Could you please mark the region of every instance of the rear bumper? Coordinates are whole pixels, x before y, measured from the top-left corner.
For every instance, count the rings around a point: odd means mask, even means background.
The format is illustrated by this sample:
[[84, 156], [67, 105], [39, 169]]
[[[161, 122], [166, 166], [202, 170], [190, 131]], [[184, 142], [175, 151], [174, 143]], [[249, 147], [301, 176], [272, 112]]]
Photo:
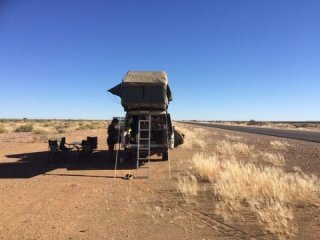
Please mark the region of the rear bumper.
[[[168, 151], [168, 147], [167, 145], [159, 144], [151, 144], [150, 147], [150, 152], [151, 154], [155, 154], [159, 153], [166, 152]], [[135, 153], [137, 153], [137, 144], [132, 144], [124, 146], [124, 150], [128, 152]]]

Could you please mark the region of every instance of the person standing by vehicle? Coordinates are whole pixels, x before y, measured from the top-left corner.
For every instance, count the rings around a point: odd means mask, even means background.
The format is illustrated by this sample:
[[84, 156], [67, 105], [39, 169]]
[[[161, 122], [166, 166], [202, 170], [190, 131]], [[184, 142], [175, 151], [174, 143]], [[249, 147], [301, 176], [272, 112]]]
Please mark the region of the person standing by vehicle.
[[111, 123], [108, 127], [108, 136], [107, 140], [109, 155], [111, 159], [113, 156], [114, 149], [114, 145], [117, 143], [118, 139], [118, 134], [119, 132], [116, 126], [118, 123], [119, 122], [117, 118], [114, 118]]

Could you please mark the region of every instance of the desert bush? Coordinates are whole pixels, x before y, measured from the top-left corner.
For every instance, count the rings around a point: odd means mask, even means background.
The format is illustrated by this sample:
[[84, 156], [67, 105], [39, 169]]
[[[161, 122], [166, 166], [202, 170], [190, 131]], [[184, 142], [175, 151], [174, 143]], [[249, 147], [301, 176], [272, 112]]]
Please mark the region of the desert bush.
[[65, 133], [65, 129], [64, 126], [60, 125], [58, 126], [55, 127], [55, 128], [58, 134], [59, 133], [60, 134], [61, 133]]
[[296, 166], [295, 165], [292, 169], [293, 172], [302, 173], [302, 169], [300, 167]]
[[88, 122], [80, 123], [79, 126], [80, 124], [79, 128], [82, 129], [94, 129], [105, 128], [107, 124], [106, 123], [105, 121], [90, 121]]
[[45, 130], [40, 129], [36, 129], [32, 131], [34, 132], [32, 133], [40, 135], [42, 134], [46, 134], [49, 133]]
[[15, 131], [16, 132], [32, 132], [33, 130], [33, 125], [31, 124], [24, 124], [26, 125], [22, 125], [16, 128]]
[[92, 125], [87, 123], [85, 124], [80, 124], [78, 128], [76, 129], [79, 130], [85, 130], [90, 129], [94, 129], [96, 128]]
[[246, 124], [249, 125], [257, 125], [257, 122], [255, 120], [251, 120]]
[[272, 164], [276, 166], [283, 166], [285, 163], [286, 162], [285, 159], [283, 155], [279, 153], [273, 153], [263, 152], [265, 153], [261, 153], [262, 159], [264, 161]]
[[52, 123], [50, 121], [47, 121], [42, 123], [44, 125], [42, 126], [46, 128], [52, 126]]
[[186, 149], [190, 149], [197, 148], [203, 150], [205, 149], [206, 143], [204, 139], [210, 134], [210, 132], [202, 128], [196, 128], [180, 124], [176, 124], [175, 127], [175, 129], [184, 134], [184, 143], [181, 147]]
[[6, 129], [2, 126], [0, 126], [0, 134], [3, 133], [7, 132], [6, 131]]
[[48, 135], [44, 134], [39, 134], [37, 140], [39, 140], [41, 142], [48, 142], [49, 138]]
[[71, 124], [70, 122], [64, 122], [61, 124], [63, 127], [64, 128], [68, 128], [72, 125]]
[[224, 140], [222, 140], [217, 142], [216, 147], [217, 152], [223, 155], [227, 155], [244, 154], [248, 154], [255, 148], [253, 147], [241, 142], [232, 142]]
[[94, 129], [105, 128], [107, 125], [108, 124], [104, 121], [95, 121], [90, 124], [93, 125]]
[[238, 140], [242, 139], [242, 137], [240, 136], [238, 136], [226, 134], [224, 135], [227, 139], [235, 141]]
[[316, 176], [311, 176], [301, 173], [285, 173], [281, 168], [267, 166], [263, 167], [249, 163], [245, 164], [234, 160], [228, 160], [220, 158], [216, 155], [211, 156], [201, 153], [196, 153], [192, 159], [194, 167], [198, 174], [204, 179], [212, 183], [212, 190], [219, 201], [216, 208], [218, 213], [225, 217], [229, 214], [234, 213], [239, 213], [245, 209], [249, 209], [255, 216], [258, 222], [266, 230], [278, 235], [290, 235], [294, 234], [296, 230], [293, 224], [293, 207], [298, 206], [319, 205], [319, 180]]
[[272, 140], [274, 141], [270, 141], [270, 145], [275, 148], [285, 148], [290, 146], [288, 142], [284, 140], [278, 141], [280, 140]]
[[188, 203], [190, 201], [190, 197], [195, 196], [197, 195], [198, 189], [198, 183], [197, 178], [193, 175], [189, 173], [188, 173], [184, 176], [179, 176], [177, 186], [179, 190], [182, 194]]
[[[219, 176], [214, 174], [220, 174], [220, 165], [216, 163], [219, 162], [219, 159], [217, 155], [209, 155], [202, 153], [197, 153], [193, 156], [192, 160], [193, 162], [192, 163], [200, 177], [208, 181], [211, 179], [218, 179]], [[200, 161], [197, 161], [195, 160], [200, 159]]]

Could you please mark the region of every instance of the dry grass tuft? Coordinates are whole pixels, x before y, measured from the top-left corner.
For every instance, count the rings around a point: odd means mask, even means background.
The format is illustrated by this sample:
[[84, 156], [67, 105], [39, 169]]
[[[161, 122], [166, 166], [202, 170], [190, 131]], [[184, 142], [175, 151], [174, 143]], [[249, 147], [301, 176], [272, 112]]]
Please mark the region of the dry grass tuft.
[[[224, 136], [229, 140], [222, 140], [215, 142], [214, 146], [215, 154], [204, 153], [204, 148], [199, 149], [201, 152], [194, 154], [192, 161], [192, 166], [189, 171], [196, 170], [196, 175], [183, 176], [178, 179], [178, 187], [181, 192], [188, 202], [192, 197], [196, 197], [200, 184], [195, 177], [196, 176], [210, 183], [209, 191], [212, 191], [215, 200], [214, 207], [216, 213], [226, 218], [235, 215], [241, 217], [245, 214], [253, 215], [261, 226], [263, 230], [271, 232], [279, 238], [283, 238], [294, 235], [297, 230], [294, 224], [294, 209], [297, 207], [320, 206], [319, 180], [316, 176], [304, 174], [299, 168], [293, 168], [293, 172], [287, 173], [277, 166], [283, 166], [286, 162], [284, 156], [279, 153], [272, 153], [255, 151], [255, 147], [240, 141], [241, 137], [228, 135]], [[187, 136], [192, 136], [188, 139], [186, 136], [186, 146], [191, 149], [194, 147], [194, 139], [202, 141], [203, 144], [208, 142], [204, 134], [197, 135], [195, 128], [185, 128], [181, 130]], [[288, 142], [276, 140], [269, 142], [271, 146], [277, 149], [284, 149], [289, 146]], [[241, 159], [246, 161], [252, 158], [256, 159], [258, 157], [263, 161], [273, 165], [256, 165], [250, 162], [244, 163], [238, 160]]]
[[224, 136], [229, 140], [237, 141], [241, 139], [243, 138], [240, 136], [238, 136], [226, 134]]
[[262, 159], [262, 160], [268, 163], [270, 163], [276, 166], [281, 166], [285, 165], [286, 162], [285, 159], [283, 155], [279, 153], [272, 153], [264, 152], [266, 153], [261, 153]]
[[2, 133], [6, 133], [7, 131], [5, 127], [4, 129], [4, 127], [0, 125], [0, 135]]
[[276, 140], [274, 140], [270, 142], [270, 145], [275, 148], [280, 148], [285, 149], [285, 148], [290, 146], [290, 145], [287, 141], [283, 140], [282, 141]]
[[182, 176], [178, 177], [178, 181], [177, 186], [179, 190], [182, 194], [188, 203], [189, 201], [190, 203], [191, 198], [197, 195], [198, 189], [198, 183], [197, 178], [193, 175], [189, 173], [185, 176]]
[[47, 131], [43, 129], [37, 129], [33, 130], [34, 135], [35, 134], [42, 135], [48, 134], [48, 131]]
[[302, 171], [300, 167], [296, 166], [294, 166], [292, 170], [295, 172], [300, 173], [302, 173]]
[[165, 209], [163, 209], [163, 207], [157, 205], [155, 206], [147, 206], [143, 212], [148, 216], [155, 222], [153, 223], [158, 223], [158, 222], [161, 218], [165, 217], [166, 213]]
[[248, 146], [247, 144], [240, 142], [232, 142], [224, 140], [222, 140], [217, 142], [216, 147], [217, 152], [223, 155], [227, 155], [244, 154], [248, 154], [255, 148], [252, 146]]
[[22, 125], [16, 128], [15, 131], [16, 132], [32, 132], [33, 130], [33, 125], [31, 124], [24, 124], [26, 125]]
[[[31, 132], [36, 134], [40, 134], [41, 130], [50, 134], [57, 134], [78, 130], [99, 129], [106, 128], [107, 124], [107, 121], [99, 120], [85, 120], [87, 121], [81, 120], [10, 120], [6, 121], [1, 121], [0, 132], [2, 127], [6, 133], [19, 132]], [[32, 126], [32, 130], [31, 127], [29, 127]]]
[[[265, 226], [265, 230], [271, 232], [280, 236], [286, 235], [291, 236], [296, 233], [296, 229], [292, 222], [294, 218], [293, 212], [292, 208], [282, 204], [278, 201], [271, 201], [270, 202], [262, 205], [258, 203], [258, 204], [253, 206], [255, 211], [257, 215], [257, 220], [260, 225]], [[285, 239], [282, 237], [279, 238]]]
[[193, 163], [194, 166], [201, 178], [202, 178], [209, 181], [211, 179], [217, 179], [220, 177], [219, 176], [215, 174], [220, 174], [220, 165], [216, 163], [220, 161], [217, 155], [209, 155], [202, 153], [195, 153], [195, 154], [192, 159]]
[[184, 134], [184, 144], [181, 145], [181, 147], [186, 149], [190, 149], [190, 150], [194, 148], [200, 150], [204, 150], [206, 145], [205, 139], [210, 135], [209, 131], [199, 127], [193, 127], [186, 125], [180, 124], [176, 124], [175, 127], [178, 131]]
[[199, 175], [213, 184], [212, 190], [220, 201], [219, 208], [219, 213], [226, 217], [228, 213], [239, 213], [245, 210], [250, 210], [255, 216], [258, 222], [261, 223], [264, 229], [279, 235], [291, 235], [295, 233], [295, 228], [292, 222], [293, 217], [292, 210], [294, 206], [319, 205], [319, 181], [317, 177], [298, 173], [285, 173], [280, 168], [272, 167], [259, 167], [251, 163], [246, 164], [233, 160], [223, 160], [215, 155], [211, 156], [201, 153], [196, 153], [192, 159], [195, 168]]

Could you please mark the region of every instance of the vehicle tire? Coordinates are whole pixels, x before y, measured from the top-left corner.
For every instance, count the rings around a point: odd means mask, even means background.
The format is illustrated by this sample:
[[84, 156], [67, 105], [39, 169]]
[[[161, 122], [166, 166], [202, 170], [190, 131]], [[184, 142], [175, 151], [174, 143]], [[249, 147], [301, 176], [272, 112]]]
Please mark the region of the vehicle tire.
[[164, 161], [168, 161], [169, 158], [168, 153], [169, 152], [162, 152], [162, 160]]

